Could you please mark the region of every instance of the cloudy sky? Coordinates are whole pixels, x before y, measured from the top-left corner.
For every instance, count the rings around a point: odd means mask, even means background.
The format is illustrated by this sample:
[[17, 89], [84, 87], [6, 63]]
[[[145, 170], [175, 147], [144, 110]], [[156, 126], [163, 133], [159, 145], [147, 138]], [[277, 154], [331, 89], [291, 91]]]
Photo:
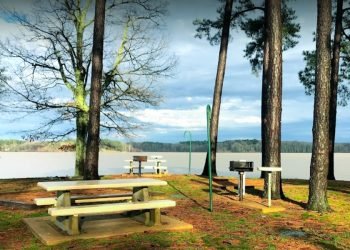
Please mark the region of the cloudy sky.
[[[178, 64], [173, 77], [162, 82], [159, 91], [164, 95], [163, 101], [158, 107], [141, 110], [136, 114], [140, 121], [149, 125], [141, 131], [136, 131], [134, 141], [150, 141], [173, 142], [184, 140], [183, 133], [187, 130], [191, 131], [193, 140], [206, 140], [206, 105], [211, 103], [216, 71], [219, 46], [210, 46], [207, 41], [194, 38], [195, 28], [192, 23], [195, 18], [216, 18], [216, 10], [220, 3], [216, 0], [175, 0], [170, 2], [168, 15], [166, 19], [166, 32], [169, 45], [169, 52], [175, 54], [178, 59]], [[244, 47], [249, 40], [240, 31], [232, 31], [233, 39], [229, 45], [228, 58], [223, 92], [219, 128], [219, 140], [240, 139], [260, 139], [260, 117], [261, 75], [253, 75], [248, 61], [243, 56]], [[312, 141], [312, 133], [313, 97], [304, 95], [304, 89], [298, 79], [298, 73], [304, 66], [302, 58], [302, 51], [313, 49], [312, 35], [316, 27], [316, 0], [308, 1], [295, 0], [290, 2], [296, 11], [301, 28], [299, 45], [283, 54], [283, 101], [282, 124], [282, 140]], [[337, 142], [350, 142], [350, 112], [349, 107], [338, 107]], [[16, 130], [16, 124], [8, 126], [8, 120], [1, 118], [1, 138], [18, 137], [18, 134], [10, 133]], [[6, 30], [7, 20], [1, 19], [0, 24]], [[23, 8], [23, 1], [12, 1]], [[116, 139], [128, 141], [128, 139], [112, 135]]]

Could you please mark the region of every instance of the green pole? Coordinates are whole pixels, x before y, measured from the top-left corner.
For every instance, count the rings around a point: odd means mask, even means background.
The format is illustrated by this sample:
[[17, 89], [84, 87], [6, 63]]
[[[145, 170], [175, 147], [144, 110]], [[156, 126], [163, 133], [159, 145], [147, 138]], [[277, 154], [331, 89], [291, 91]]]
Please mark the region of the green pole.
[[213, 203], [212, 184], [212, 179], [211, 160], [211, 140], [210, 135], [211, 125], [211, 109], [210, 105], [207, 105], [207, 113], [206, 111], [207, 117], [207, 129], [208, 147], [207, 151], [208, 153], [208, 163], [209, 181], [209, 197], [210, 205], [209, 209], [211, 213], [213, 210]]
[[192, 150], [191, 143], [192, 139], [191, 132], [189, 131], [185, 131], [184, 133], [184, 137], [186, 137], [187, 132], [189, 136], [189, 173], [188, 173], [190, 176], [191, 172], [191, 154]]

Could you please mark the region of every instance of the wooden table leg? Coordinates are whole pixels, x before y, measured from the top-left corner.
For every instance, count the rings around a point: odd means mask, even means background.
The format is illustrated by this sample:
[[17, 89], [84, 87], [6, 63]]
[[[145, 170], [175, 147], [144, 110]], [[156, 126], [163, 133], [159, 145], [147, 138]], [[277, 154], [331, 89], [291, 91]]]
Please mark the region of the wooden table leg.
[[[76, 235], [80, 233], [79, 226], [79, 217], [77, 216], [56, 216], [54, 220], [55, 225], [65, 232], [70, 235]], [[71, 206], [71, 196], [70, 191], [58, 191], [57, 194], [57, 207], [67, 207]]]
[[[136, 220], [141, 222], [148, 226], [159, 225], [161, 221], [160, 220], [160, 209], [152, 209], [152, 210], [136, 212], [137, 213], [131, 213], [131, 214]], [[133, 190], [133, 196], [132, 201], [135, 202], [144, 201], [148, 201], [149, 199], [149, 192], [148, 187], [134, 187]]]
[[150, 210], [150, 218], [149, 225], [152, 226], [157, 225], [161, 225], [161, 215], [160, 210], [161, 209], [158, 208]]

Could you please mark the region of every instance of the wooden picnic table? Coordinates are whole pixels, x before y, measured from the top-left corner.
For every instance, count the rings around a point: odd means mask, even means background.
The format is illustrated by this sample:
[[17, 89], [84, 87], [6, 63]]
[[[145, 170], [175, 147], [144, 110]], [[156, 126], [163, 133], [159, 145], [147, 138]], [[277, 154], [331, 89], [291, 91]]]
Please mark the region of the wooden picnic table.
[[155, 156], [151, 157], [152, 159], [147, 162], [154, 162], [155, 164], [154, 169], [156, 174], [161, 174], [163, 170], [164, 171], [167, 172], [167, 168], [168, 167], [164, 166], [161, 165], [167, 161], [163, 159], [160, 159], [163, 157], [159, 156]]
[[[54, 216], [54, 221], [57, 226], [69, 234], [79, 234], [79, 213], [85, 215], [91, 213], [97, 213], [103, 211], [108, 212], [126, 210], [134, 211], [138, 209], [147, 209], [153, 211], [153, 214], [144, 213], [145, 224], [149, 224], [153, 219], [153, 223], [160, 223], [160, 207], [175, 206], [175, 202], [171, 203], [168, 201], [164, 200], [162, 204], [154, 202], [150, 201], [148, 187], [153, 186], [162, 186], [167, 185], [166, 181], [149, 178], [136, 178], [134, 179], [123, 179], [101, 180], [64, 181], [59, 181], [39, 182], [38, 186], [50, 192], [55, 191], [57, 200], [55, 208], [50, 208], [48, 213]], [[121, 208], [120, 203], [113, 207], [114, 204], [103, 204], [99, 206], [96, 205], [92, 206], [75, 206], [71, 202], [71, 191], [74, 190], [99, 189], [106, 189], [109, 188], [132, 188], [132, 203], [125, 203], [124, 207]], [[151, 205], [155, 206], [155, 209], [150, 208]], [[68, 216], [62, 216], [65, 212]], [[132, 207], [134, 203], [136, 206]]]

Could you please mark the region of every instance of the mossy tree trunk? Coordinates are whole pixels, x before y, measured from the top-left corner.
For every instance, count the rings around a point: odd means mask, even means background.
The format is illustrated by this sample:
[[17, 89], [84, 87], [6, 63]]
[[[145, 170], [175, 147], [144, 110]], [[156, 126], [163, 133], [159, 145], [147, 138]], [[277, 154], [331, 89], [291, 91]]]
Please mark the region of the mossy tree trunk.
[[331, 12], [332, 8], [332, 4], [331, 0], [317, 0], [317, 22], [316, 45], [316, 79], [315, 92], [314, 109], [313, 132], [313, 145], [310, 169], [309, 194], [307, 209], [321, 212], [329, 211], [329, 207], [327, 197], [327, 181], [329, 158], [329, 119], [330, 97], [330, 89], [331, 57], [331, 27], [332, 17]]
[[79, 111], [77, 112], [76, 121], [76, 149], [75, 170], [75, 176], [83, 176], [84, 174], [85, 159], [86, 145], [87, 132], [88, 118], [88, 113], [85, 111]]
[[86, 86], [86, 79], [87, 71], [84, 66], [84, 31], [87, 26], [86, 19], [87, 12], [91, 4], [91, 0], [89, 0], [84, 7], [76, 14], [75, 19], [76, 38], [76, 42], [75, 61], [76, 59], [75, 76], [76, 86], [73, 94], [77, 111], [76, 118], [76, 150], [75, 173], [76, 176], [84, 176], [85, 162], [86, 143], [87, 137], [87, 129], [89, 117], [89, 108], [86, 102], [87, 93]]

